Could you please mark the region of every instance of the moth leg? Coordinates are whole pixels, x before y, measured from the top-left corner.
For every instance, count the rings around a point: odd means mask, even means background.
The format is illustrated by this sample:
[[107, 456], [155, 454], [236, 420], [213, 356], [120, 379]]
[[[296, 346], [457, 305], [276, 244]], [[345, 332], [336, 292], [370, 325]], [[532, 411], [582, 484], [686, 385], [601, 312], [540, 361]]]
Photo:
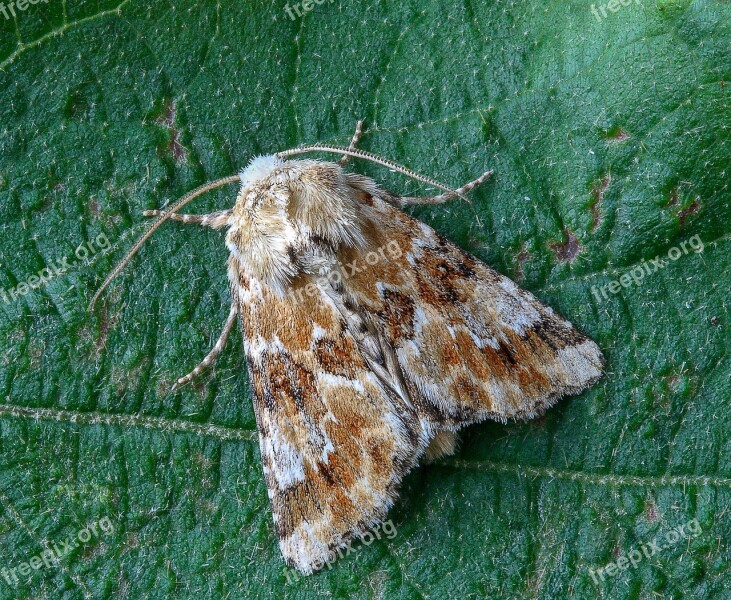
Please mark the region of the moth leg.
[[[356, 124], [356, 128], [354, 134], [348, 147], [348, 150], [355, 150], [363, 132], [363, 120], [358, 120]], [[349, 159], [348, 155], [343, 155], [339, 162], [339, 164], [342, 166], [346, 165]]]
[[416, 205], [433, 205], [445, 203], [447, 201], [464, 195], [487, 180], [493, 174], [493, 170], [489, 170], [476, 179], [451, 192], [447, 192], [436, 196], [414, 197], [403, 197], [399, 198], [401, 206]]
[[[228, 220], [232, 213], [231, 209], [201, 215], [181, 214], [173, 214], [169, 220], [179, 221], [188, 224], [197, 224], [215, 229], [219, 229], [224, 227], [228, 224]], [[165, 215], [165, 211], [155, 210], [147, 210], [143, 212], [143, 217], [161, 217]]]
[[232, 304], [230, 312], [223, 329], [218, 340], [213, 348], [200, 364], [194, 368], [191, 372], [177, 380], [172, 389], [173, 392], [179, 387], [188, 383], [197, 376], [205, 369], [212, 365], [225, 346], [236, 319], [238, 311], [235, 303]]

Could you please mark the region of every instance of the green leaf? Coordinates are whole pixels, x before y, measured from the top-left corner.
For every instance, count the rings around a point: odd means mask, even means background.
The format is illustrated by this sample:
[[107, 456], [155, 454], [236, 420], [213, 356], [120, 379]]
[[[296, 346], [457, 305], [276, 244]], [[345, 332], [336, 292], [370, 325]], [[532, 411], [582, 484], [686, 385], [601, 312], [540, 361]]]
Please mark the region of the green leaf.
[[[731, 3], [680, 0], [589, 2], [419, 2], [326, 0], [291, 20], [283, 2], [42, 1], [31, 4], [0, 18], [0, 288], [19, 297], [0, 301], [0, 598], [348, 598], [639, 598], [728, 598], [731, 483], [729, 428], [731, 209], [729, 186], [731, 107]], [[143, 229], [141, 211], [161, 206], [203, 182], [234, 173], [253, 156], [311, 142], [347, 143], [358, 117], [368, 124], [362, 146], [455, 186], [492, 167], [494, 179], [462, 201], [413, 213], [538, 296], [592, 336], [608, 356], [607, 374], [592, 390], [562, 403], [534, 423], [469, 427], [456, 457], [413, 471], [391, 516], [397, 534], [361, 545], [320, 574], [288, 582], [276, 541], [260, 460], [240, 334], [235, 333], [217, 368], [192, 386], [170, 394], [170, 383], [193, 367], [214, 343], [227, 312], [226, 252], [221, 234], [168, 223], [141, 252], [91, 315], [84, 310], [94, 290]], [[695, 521], [700, 530], [616, 573], [596, 572], [644, 547]], [[423, 193], [426, 188], [369, 163], [350, 165], [400, 193]], [[84, 530], [90, 537], [49, 567], [32, 568], [32, 559]], [[197, 200], [194, 212], [231, 206], [236, 189], [225, 188]], [[21, 295], [31, 276], [66, 257], [70, 269]], [[611, 283], [648, 265], [640, 285]], [[2, 577], [30, 562], [16, 582]], [[653, 273], [649, 261], [657, 256], [668, 263]], [[73, 256], [78, 247], [87, 247], [87, 260]]]

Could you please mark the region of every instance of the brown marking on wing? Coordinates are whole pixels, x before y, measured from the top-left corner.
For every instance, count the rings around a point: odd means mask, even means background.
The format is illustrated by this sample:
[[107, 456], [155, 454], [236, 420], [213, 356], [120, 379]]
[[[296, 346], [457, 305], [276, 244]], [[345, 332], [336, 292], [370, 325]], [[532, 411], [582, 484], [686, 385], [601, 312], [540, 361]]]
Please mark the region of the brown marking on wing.
[[350, 361], [343, 361], [343, 357], [356, 352], [357, 350], [351, 338], [347, 336], [342, 335], [336, 339], [330, 338], [320, 338], [314, 342], [314, 351], [316, 359], [324, 371], [331, 374], [341, 376], [349, 379], [353, 379], [358, 376], [358, 371]]
[[414, 304], [413, 299], [394, 290], [385, 290], [383, 294], [383, 309], [378, 314], [382, 323], [387, 328], [391, 338], [413, 338]]
[[362, 191], [358, 194], [358, 198], [359, 202], [368, 206], [373, 206], [374, 203], [373, 196], [367, 192], [363, 191]]

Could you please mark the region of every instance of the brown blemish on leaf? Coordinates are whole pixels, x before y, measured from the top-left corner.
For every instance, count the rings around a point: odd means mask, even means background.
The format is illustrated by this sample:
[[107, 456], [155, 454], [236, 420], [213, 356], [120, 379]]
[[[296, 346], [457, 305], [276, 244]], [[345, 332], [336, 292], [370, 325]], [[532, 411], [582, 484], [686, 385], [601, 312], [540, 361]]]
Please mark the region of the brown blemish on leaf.
[[106, 341], [109, 329], [109, 320], [108, 315], [106, 309], [101, 311], [99, 322], [99, 336], [95, 344], [95, 348], [97, 352], [102, 349]]
[[532, 257], [531, 253], [524, 249], [516, 256], [514, 272], [514, 279], [518, 281], [522, 281], [524, 276], [523, 268], [525, 263]]
[[[679, 220], [681, 225], [684, 223], [687, 217], [698, 212], [701, 208], [699, 199], [696, 195], [688, 205], [687, 203], [690, 195], [688, 191], [684, 191], [683, 188], [690, 189], [692, 185], [689, 181], [681, 181], [677, 186], [673, 187], [670, 191], [666, 207], [681, 207], [676, 216]], [[687, 204], [685, 207], [681, 205]]]
[[666, 382], [668, 387], [671, 391], [676, 391], [680, 383], [681, 379], [679, 375], [671, 375], [666, 378]]
[[608, 188], [611, 182], [611, 173], [606, 173], [603, 177], [592, 186], [591, 195], [592, 193], [592, 199], [589, 206], [592, 216], [591, 229], [594, 230], [598, 227], [602, 220], [601, 204], [603, 200], [604, 194]]
[[658, 517], [656, 506], [653, 500], [650, 500], [647, 505], [646, 510], [646, 515], [648, 523], [652, 523], [656, 521]]
[[619, 126], [616, 126], [612, 128], [603, 132], [603, 137], [609, 142], [617, 143], [625, 141], [631, 137], [624, 129]]
[[166, 103], [164, 111], [164, 116], [158, 119], [158, 123], [168, 128], [172, 134], [168, 148], [173, 157], [176, 162], [180, 162], [184, 160], [186, 155], [184, 147], [180, 141], [180, 136], [179, 132], [175, 126], [175, 122], [176, 110], [174, 101], [170, 101]]
[[560, 261], [567, 262], [572, 262], [580, 252], [581, 246], [577, 238], [572, 231], [567, 228], [564, 231], [566, 239], [564, 242], [551, 244], [550, 247], [554, 252], [556, 256]]
[[98, 337], [95, 337], [95, 332], [92, 327], [84, 327], [84, 337], [91, 345], [92, 343], [97, 354], [103, 350], [107, 340], [109, 331], [114, 328], [119, 321], [121, 313], [117, 312], [109, 313], [109, 307], [119, 305], [121, 292], [118, 287], [110, 293], [111, 297], [108, 303], [100, 303], [98, 310], [94, 312], [99, 315]]
[[696, 197], [688, 206], [680, 210], [677, 215], [681, 225], [684, 223], [688, 216], [695, 214], [700, 211], [700, 204]]
[[93, 196], [90, 201], [89, 208], [92, 214], [96, 217], [98, 217], [100, 213], [100, 206], [96, 197], [97, 196]]

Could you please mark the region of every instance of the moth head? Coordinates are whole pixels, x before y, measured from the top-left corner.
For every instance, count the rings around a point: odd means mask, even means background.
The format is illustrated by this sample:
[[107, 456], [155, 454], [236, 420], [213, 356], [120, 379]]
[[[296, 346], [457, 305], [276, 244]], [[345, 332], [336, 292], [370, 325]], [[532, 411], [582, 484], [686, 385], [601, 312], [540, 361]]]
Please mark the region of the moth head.
[[305, 243], [309, 242], [308, 238], [316, 238], [334, 247], [345, 246], [362, 246], [364, 242], [360, 226], [360, 211], [356, 193], [348, 183], [343, 169], [335, 163], [312, 160], [285, 160], [275, 155], [255, 157], [240, 174], [241, 189], [235, 205], [232, 227], [246, 225], [246, 220], [254, 220], [260, 229], [275, 225], [279, 230], [269, 232], [273, 235], [280, 233], [285, 234], [288, 228]]
[[248, 166], [243, 169], [239, 175], [242, 186], [242, 190], [259, 183], [260, 181], [265, 180], [275, 171], [285, 164], [284, 160], [275, 155], [262, 155], [254, 158], [249, 162]]
[[240, 174], [241, 188], [229, 221], [229, 229], [226, 240], [229, 251], [259, 280], [265, 282], [274, 289], [283, 292], [294, 277], [302, 272], [314, 273], [320, 266], [315, 248], [335, 250], [344, 247], [363, 248], [365, 243], [361, 222], [360, 207], [357, 194], [348, 183], [341, 167], [334, 163], [311, 160], [296, 160], [288, 161], [274, 155], [256, 157]]

